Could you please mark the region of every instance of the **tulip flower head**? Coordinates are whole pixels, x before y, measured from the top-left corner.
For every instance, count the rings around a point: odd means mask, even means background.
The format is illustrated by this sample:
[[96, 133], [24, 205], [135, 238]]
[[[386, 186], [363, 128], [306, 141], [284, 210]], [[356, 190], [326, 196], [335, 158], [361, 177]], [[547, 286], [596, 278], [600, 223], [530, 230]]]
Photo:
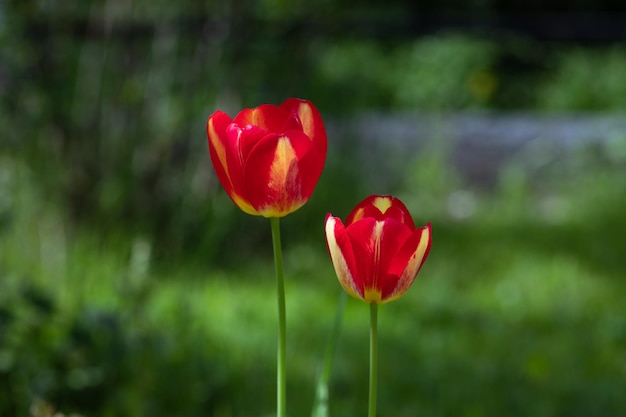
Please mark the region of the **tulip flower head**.
[[412, 284], [429, 253], [431, 245], [431, 224], [416, 228], [409, 212], [405, 206], [399, 199], [388, 196], [372, 195], [358, 204], [348, 216], [344, 225], [339, 217], [334, 217], [329, 213], [326, 218], [325, 226], [327, 245], [330, 256], [341, 286], [352, 296], [369, 303], [384, 303], [395, 300], [404, 294]]
[[327, 147], [326, 132], [319, 112], [310, 101], [292, 98], [279, 105], [264, 104], [257, 107], [244, 109], [233, 120], [224, 112], [218, 110], [207, 119], [207, 133], [210, 156], [218, 178], [231, 199], [240, 209], [249, 214], [267, 217], [282, 217], [297, 210], [308, 201], [322, 172], [326, 157]]

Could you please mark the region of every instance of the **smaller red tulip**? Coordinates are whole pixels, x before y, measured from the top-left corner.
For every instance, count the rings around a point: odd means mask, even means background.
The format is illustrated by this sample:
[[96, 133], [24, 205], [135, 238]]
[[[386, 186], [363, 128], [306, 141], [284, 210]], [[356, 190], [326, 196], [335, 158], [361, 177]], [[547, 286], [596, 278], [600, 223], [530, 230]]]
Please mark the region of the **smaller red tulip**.
[[268, 217], [282, 217], [297, 210], [308, 201], [322, 172], [327, 153], [327, 138], [321, 115], [311, 102], [291, 97], [279, 106], [264, 104], [257, 107], [244, 109], [232, 120], [225, 112], [217, 111], [207, 119], [207, 133], [210, 156], [218, 178], [233, 202], [246, 213]]
[[372, 195], [359, 203], [347, 217], [345, 227], [339, 218], [333, 216], [329, 213], [326, 218], [325, 226], [327, 245], [332, 262], [341, 285], [350, 295], [369, 303], [384, 303], [395, 300], [404, 294], [412, 284], [429, 253], [431, 245], [431, 224], [416, 228], [408, 210], [399, 199], [388, 196]]

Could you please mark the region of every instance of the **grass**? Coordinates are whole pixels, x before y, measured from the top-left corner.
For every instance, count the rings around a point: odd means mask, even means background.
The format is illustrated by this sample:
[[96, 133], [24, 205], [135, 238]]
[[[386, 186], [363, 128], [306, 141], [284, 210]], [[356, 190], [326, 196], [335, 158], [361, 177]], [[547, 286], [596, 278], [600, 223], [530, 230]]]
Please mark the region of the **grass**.
[[[515, 197], [505, 189], [488, 196], [472, 191], [477, 207], [470, 218], [455, 219], [446, 212], [444, 203], [423, 206], [422, 217], [433, 221], [434, 240], [432, 252], [412, 289], [401, 300], [381, 307], [379, 315], [379, 408], [381, 416], [473, 416], [626, 415], [621, 395], [626, 387], [626, 309], [622, 301], [626, 222], [622, 216], [624, 179], [600, 167], [579, 180], [585, 191], [565, 180], [550, 190], [568, 207], [566, 216], [542, 216], [543, 199], [527, 188]], [[75, 229], [46, 201], [21, 166], [15, 163], [3, 192], [11, 197], [13, 219], [2, 229], [0, 316], [0, 383], [13, 394], [0, 397], [1, 414], [23, 415], [28, 403], [39, 395], [65, 411], [90, 415], [265, 416], [273, 413], [276, 330], [275, 291], [271, 257], [259, 256], [231, 268], [182, 262], [158, 263], [151, 259], [152, 243], [141, 237], [96, 236], [88, 230]], [[323, 242], [307, 242], [284, 241], [288, 324], [288, 409], [290, 415], [309, 415], [318, 370], [339, 291]], [[331, 387], [330, 415], [362, 415], [366, 408], [367, 385], [368, 307], [349, 299]], [[420, 201], [407, 198], [415, 208]]]

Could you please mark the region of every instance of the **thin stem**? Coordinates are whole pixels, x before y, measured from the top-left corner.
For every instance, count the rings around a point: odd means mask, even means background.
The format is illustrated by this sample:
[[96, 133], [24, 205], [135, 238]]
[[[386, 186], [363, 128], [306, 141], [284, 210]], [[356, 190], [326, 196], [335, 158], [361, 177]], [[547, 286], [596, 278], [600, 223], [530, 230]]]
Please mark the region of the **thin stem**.
[[277, 288], [278, 322], [278, 336], [277, 359], [277, 417], [286, 417], [286, 371], [285, 367], [286, 361], [286, 328], [285, 297], [282, 253], [281, 246], [279, 218], [270, 218], [271, 227]]
[[368, 417], [376, 417], [377, 392], [377, 322], [378, 304], [372, 301], [370, 304], [370, 363], [369, 386], [369, 398]]
[[313, 408], [312, 417], [328, 417], [328, 403], [329, 391], [328, 387], [333, 365], [334, 356], [336, 349], [339, 335], [341, 331], [342, 321], [347, 298], [347, 293], [341, 288], [334, 320], [333, 327], [330, 334], [325, 351], [322, 370], [318, 378], [316, 389], [316, 394]]

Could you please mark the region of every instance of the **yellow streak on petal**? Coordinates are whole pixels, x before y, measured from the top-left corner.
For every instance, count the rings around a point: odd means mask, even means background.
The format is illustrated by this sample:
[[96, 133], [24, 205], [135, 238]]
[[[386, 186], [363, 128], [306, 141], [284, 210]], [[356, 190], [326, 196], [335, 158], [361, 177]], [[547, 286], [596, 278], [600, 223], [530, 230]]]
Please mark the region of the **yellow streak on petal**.
[[337, 220], [333, 217], [329, 217], [326, 223], [325, 229], [329, 251], [334, 268], [339, 281], [344, 290], [351, 296], [360, 299], [363, 298], [358, 294], [358, 290], [353, 277], [348, 267], [347, 262], [336, 240], [334, 232]]
[[[407, 273], [409, 278], [413, 275], [413, 276], [417, 275], [418, 269], [421, 265], [424, 256], [431, 238], [430, 233], [430, 229], [426, 227], [422, 231], [420, 242], [416, 251], [410, 259], [409, 263], [407, 268], [401, 277], [402, 279]], [[414, 269], [409, 272], [409, 268]]]
[[258, 211], [265, 217], [281, 217], [295, 211], [301, 207], [306, 203], [306, 199], [303, 199], [301, 193], [301, 185], [298, 181], [298, 173], [299, 173], [296, 153], [288, 138], [282, 137], [278, 141], [273, 162], [270, 168], [270, 173], [268, 181], [268, 187], [276, 193], [277, 199], [263, 207]]
[[229, 180], [232, 184], [226, 158], [226, 154], [225, 149], [221, 142], [218, 138], [220, 138], [216, 131], [213, 123], [213, 119], [209, 119], [208, 123], [209, 131], [209, 138], [214, 149], [218, 157], [219, 161], [225, 172]]
[[314, 118], [310, 106], [301, 103], [296, 110], [301, 123], [303, 127], [303, 132], [311, 139], [314, 132], [310, 129], [314, 124]]
[[371, 287], [364, 287], [364, 299], [368, 302], [379, 302], [381, 297], [381, 289], [380, 280], [383, 278], [378, 276], [380, 260], [380, 245], [384, 223], [383, 221], [376, 221], [374, 232], [372, 236], [373, 244], [374, 248], [373, 253], [373, 271], [374, 275], [371, 281]]
[[376, 198], [375, 198], [372, 204], [379, 209], [382, 214], [384, 214], [392, 205], [392, 201], [390, 197], [378, 197]]
[[273, 191], [291, 190], [293, 183], [297, 177], [298, 169], [295, 151], [287, 138], [284, 137], [279, 139], [276, 150], [273, 162], [270, 169], [269, 186]]
[[351, 223], [354, 223], [364, 217], [364, 210], [363, 208], [359, 208], [358, 210], [354, 212]]
[[261, 215], [263, 214], [258, 211], [246, 200], [233, 191], [231, 196], [236, 205], [241, 209], [244, 213], [257, 216]]
[[265, 121], [263, 117], [263, 113], [257, 108], [253, 108], [251, 112], [251, 120], [247, 121], [251, 124], [262, 128], [266, 128], [266, 126]]

